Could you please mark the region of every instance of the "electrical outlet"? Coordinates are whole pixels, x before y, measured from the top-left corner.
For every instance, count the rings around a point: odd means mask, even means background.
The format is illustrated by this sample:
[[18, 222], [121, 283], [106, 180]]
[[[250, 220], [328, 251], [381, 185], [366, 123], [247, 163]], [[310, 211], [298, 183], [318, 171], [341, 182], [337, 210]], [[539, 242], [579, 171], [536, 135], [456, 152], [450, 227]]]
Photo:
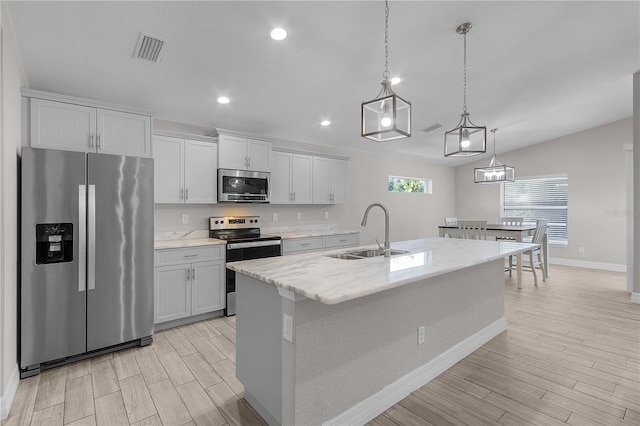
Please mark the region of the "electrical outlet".
[[278, 220], [278, 214], [276, 213], [272, 213], [272, 221], [274, 222]]
[[187, 214], [182, 214], [181, 219], [181, 223], [184, 224], [188, 224], [189, 222], [189, 215]]
[[419, 326], [417, 330], [417, 344], [420, 345], [424, 344], [425, 342], [425, 326]]
[[584, 254], [585, 252], [585, 250], [583, 246], [579, 246], [581, 247], [578, 247], [578, 250], [579, 254]]
[[329, 219], [329, 212], [327, 211], [324, 212], [324, 217], [325, 219]]
[[297, 212], [297, 220], [301, 220], [302, 216], [301, 212]]
[[293, 343], [293, 318], [287, 314], [283, 314], [283, 338], [288, 341], [288, 342]]

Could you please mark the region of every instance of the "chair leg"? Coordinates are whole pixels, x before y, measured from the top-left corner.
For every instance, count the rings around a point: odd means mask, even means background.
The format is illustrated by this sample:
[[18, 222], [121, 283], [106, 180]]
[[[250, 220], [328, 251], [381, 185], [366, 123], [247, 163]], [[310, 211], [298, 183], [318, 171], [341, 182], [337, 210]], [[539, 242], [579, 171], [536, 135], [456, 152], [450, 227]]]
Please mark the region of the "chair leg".
[[537, 286], [537, 277], [535, 265], [533, 259], [533, 251], [530, 251], [529, 253], [531, 269], [532, 269], [534, 277], [534, 285]]
[[543, 278], [543, 282], [546, 282], [546, 275], [547, 275], [545, 267], [543, 262], [542, 261], [541, 253], [539, 251], [537, 255], [538, 257], [538, 262], [539, 262], [542, 273]]

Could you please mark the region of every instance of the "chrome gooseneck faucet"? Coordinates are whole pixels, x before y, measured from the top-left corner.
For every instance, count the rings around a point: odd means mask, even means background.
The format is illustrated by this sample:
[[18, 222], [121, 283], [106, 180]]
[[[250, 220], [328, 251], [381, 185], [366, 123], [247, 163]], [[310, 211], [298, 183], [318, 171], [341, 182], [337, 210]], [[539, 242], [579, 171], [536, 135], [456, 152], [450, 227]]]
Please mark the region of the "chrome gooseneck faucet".
[[380, 248], [381, 253], [383, 253], [385, 257], [390, 257], [390, 250], [389, 227], [389, 212], [387, 208], [383, 204], [379, 203], [374, 203], [369, 205], [366, 210], [360, 226], [366, 226], [368, 216], [369, 212], [373, 207], [377, 206], [381, 208], [384, 212], [385, 216], [385, 237], [384, 248]]

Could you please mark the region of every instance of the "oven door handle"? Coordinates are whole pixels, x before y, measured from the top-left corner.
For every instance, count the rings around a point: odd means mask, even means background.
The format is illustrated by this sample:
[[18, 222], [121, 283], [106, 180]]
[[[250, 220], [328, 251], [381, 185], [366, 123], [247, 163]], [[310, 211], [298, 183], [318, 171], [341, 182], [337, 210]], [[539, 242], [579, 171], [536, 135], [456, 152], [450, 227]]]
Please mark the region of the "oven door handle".
[[264, 240], [262, 241], [251, 242], [233, 243], [227, 243], [227, 250], [258, 247], [269, 246], [280, 245], [282, 240]]

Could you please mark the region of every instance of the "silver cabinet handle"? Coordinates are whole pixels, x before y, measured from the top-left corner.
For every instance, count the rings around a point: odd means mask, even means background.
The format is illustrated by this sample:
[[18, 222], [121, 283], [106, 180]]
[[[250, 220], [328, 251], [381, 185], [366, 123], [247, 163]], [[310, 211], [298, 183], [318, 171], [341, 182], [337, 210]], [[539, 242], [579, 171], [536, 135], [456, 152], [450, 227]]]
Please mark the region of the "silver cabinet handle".
[[88, 185], [88, 213], [87, 217], [88, 227], [88, 258], [87, 262], [88, 270], [88, 290], [95, 290], [95, 259], [96, 255], [95, 251], [96, 219], [95, 192], [95, 185]]
[[97, 134], [97, 147], [98, 149], [102, 149], [101, 144], [101, 134]]
[[186, 280], [189, 281], [190, 279], [190, 273], [191, 269], [189, 268], [187, 268], [186, 271]]
[[78, 185], [78, 211], [79, 215], [78, 224], [78, 249], [79, 255], [78, 264], [79, 286], [78, 291], [83, 293], [86, 289], [86, 206], [86, 189], [85, 185]]
[[92, 150], [94, 147], [94, 134], [92, 133], [90, 135], [89, 142], [89, 146]]
[[293, 192], [293, 200], [295, 203], [296, 199], [296, 194], [297, 193]]
[[293, 195], [294, 194], [290, 192], [289, 195], [289, 201], [293, 201], [292, 197]]
[[192, 280], [195, 280], [196, 279], [195, 268], [192, 268]]
[[185, 191], [185, 201], [188, 200], [188, 188], [186, 188]]
[[186, 259], [190, 258], [194, 258], [198, 256], [198, 254], [191, 254], [187, 255], [183, 255], [183, 258]]
[[180, 189], [179, 198], [181, 201], [184, 197], [184, 189], [182, 189], [184, 188]]

